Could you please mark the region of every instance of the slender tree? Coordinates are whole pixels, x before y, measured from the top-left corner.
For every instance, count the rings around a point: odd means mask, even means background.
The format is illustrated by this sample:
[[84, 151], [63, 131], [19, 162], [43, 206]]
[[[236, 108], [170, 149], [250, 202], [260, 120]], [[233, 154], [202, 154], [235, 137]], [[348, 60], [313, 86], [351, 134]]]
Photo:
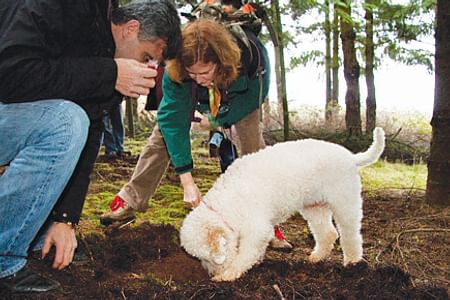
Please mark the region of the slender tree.
[[360, 92], [359, 85], [360, 67], [356, 57], [356, 51], [355, 44], [356, 34], [353, 25], [353, 21], [351, 18], [351, 0], [344, 0], [339, 7], [341, 12], [340, 17], [340, 24], [342, 44], [344, 63], [344, 75], [346, 82], [346, 86], [347, 88], [345, 97], [346, 111], [345, 118], [346, 124], [346, 128], [350, 136], [359, 136], [362, 134], [360, 105]]
[[367, 89], [366, 106], [366, 132], [367, 134], [371, 133], [374, 129], [376, 124], [376, 98], [374, 76], [374, 51], [373, 28], [373, 0], [365, 0], [365, 18], [366, 22], [365, 27], [366, 31], [365, 48], [365, 77]]
[[279, 1], [277, 0], [271, 0], [271, 6], [272, 20], [274, 20], [273, 24], [276, 32], [279, 38], [278, 42], [278, 46], [275, 44], [275, 70], [277, 81], [277, 86], [278, 102], [282, 108], [284, 133], [284, 140], [289, 140], [289, 116], [287, 99], [286, 90], [286, 69], [284, 59], [284, 52], [283, 31], [281, 20], [281, 15]]
[[333, 42], [332, 59], [332, 97], [335, 102], [335, 106], [338, 107], [339, 97], [339, 17], [338, 13], [337, 4], [334, 4], [333, 14], [332, 37]]
[[331, 33], [330, 10], [330, 5], [328, 0], [326, 0], [324, 4], [325, 18], [324, 24], [325, 42], [325, 65], [326, 87], [326, 96], [325, 117], [326, 123], [332, 119], [332, 111], [333, 101], [332, 94], [331, 61]]
[[126, 108], [125, 112], [127, 121], [127, 133], [129, 137], [134, 138], [135, 136], [135, 125], [133, 120], [138, 119], [137, 114], [134, 110], [133, 106], [133, 102], [137, 102], [137, 100], [130, 97], [126, 97], [125, 99], [126, 103]]
[[427, 202], [433, 206], [450, 206], [450, 0], [437, 0], [437, 10], [435, 38], [436, 42], [435, 63], [435, 94], [433, 114], [431, 123], [432, 127], [432, 137], [430, 151], [430, 157], [428, 163], [428, 172], [426, 196]]

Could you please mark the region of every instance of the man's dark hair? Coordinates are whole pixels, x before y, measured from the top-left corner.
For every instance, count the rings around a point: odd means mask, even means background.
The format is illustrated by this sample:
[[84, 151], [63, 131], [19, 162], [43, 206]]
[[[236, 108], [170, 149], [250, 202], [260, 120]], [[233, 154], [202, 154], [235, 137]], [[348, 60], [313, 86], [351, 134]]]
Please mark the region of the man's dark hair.
[[138, 36], [140, 40], [153, 41], [159, 38], [164, 40], [168, 44], [163, 54], [164, 59], [173, 59], [181, 46], [181, 25], [177, 10], [173, 3], [169, 0], [132, 0], [131, 2], [123, 6], [114, 9], [112, 13], [112, 22], [115, 24], [123, 24], [131, 20], [136, 20], [140, 22], [140, 31]]

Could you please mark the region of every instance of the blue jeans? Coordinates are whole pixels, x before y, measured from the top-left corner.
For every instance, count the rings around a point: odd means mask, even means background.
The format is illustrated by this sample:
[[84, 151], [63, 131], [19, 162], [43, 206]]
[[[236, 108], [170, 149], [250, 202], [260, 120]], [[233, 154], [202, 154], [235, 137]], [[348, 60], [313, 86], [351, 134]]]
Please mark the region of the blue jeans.
[[103, 118], [104, 126], [104, 130], [103, 143], [105, 146], [105, 151], [107, 154], [112, 152], [119, 153], [123, 152], [124, 149], [123, 146], [125, 132], [124, 131], [123, 118], [122, 107], [121, 103], [116, 103], [111, 108]]
[[73, 172], [86, 141], [89, 125], [89, 120], [84, 110], [74, 103], [63, 100], [44, 100], [26, 103], [4, 104], [0, 102], [0, 165], [9, 165], [0, 177], [0, 278], [6, 277], [18, 271], [26, 264], [28, 251], [33, 240], [42, 240], [41, 235], [45, 234], [45, 230], [40, 230], [44, 224]]

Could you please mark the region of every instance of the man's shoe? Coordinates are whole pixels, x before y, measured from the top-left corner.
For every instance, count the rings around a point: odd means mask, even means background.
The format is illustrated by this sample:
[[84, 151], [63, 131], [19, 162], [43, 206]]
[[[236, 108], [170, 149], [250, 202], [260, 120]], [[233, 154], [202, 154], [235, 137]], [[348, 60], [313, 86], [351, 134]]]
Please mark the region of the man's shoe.
[[54, 290], [60, 287], [60, 285], [58, 282], [48, 278], [46, 278], [34, 272], [26, 266], [14, 274], [8, 277], [0, 279], [0, 285], [7, 288], [9, 290], [14, 293], [44, 292]]
[[116, 195], [113, 200], [109, 205], [110, 211], [100, 216], [100, 223], [105, 226], [108, 226], [115, 222], [126, 223], [136, 219], [135, 210], [128, 205], [119, 195]]
[[131, 151], [119, 151], [118, 153], [117, 151], [117, 156], [121, 158], [130, 157], [132, 155]]
[[105, 153], [104, 158], [107, 160], [115, 160], [119, 158], [118, 152], [117, 154], [115, 151], [110, 151], [112, 152]]

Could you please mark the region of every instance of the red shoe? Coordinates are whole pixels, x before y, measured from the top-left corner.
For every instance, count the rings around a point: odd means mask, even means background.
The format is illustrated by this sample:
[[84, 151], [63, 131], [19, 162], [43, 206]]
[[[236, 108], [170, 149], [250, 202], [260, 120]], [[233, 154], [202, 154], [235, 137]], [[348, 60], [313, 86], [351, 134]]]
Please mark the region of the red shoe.
[[279, 226], [274, 226], [274, 232], [275, 238], [273, 238], [270, 242], [270, 246], [275, 249], [289, 250], [293, 248], [293, 246], [287, 241], [286, 240], [282, 232], [280, 231]]
[[109, 206], [110, 207], [110, 211], [100, 216], [100, 223], [105, 226], [108, 226], [115, 222], [125, 223], [134, 220], [136, 216], [135, 210], [128, 205], [118, 194], [113, 199]]

